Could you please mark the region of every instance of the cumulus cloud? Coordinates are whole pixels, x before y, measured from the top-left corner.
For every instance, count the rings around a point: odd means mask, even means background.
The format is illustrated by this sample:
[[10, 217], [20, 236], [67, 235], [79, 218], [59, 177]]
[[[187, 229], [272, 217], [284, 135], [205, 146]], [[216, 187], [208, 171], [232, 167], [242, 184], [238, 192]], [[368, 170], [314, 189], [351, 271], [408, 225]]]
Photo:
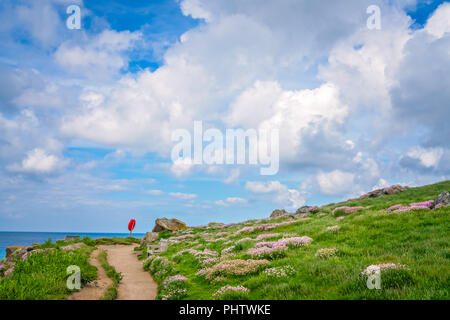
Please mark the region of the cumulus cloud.
[[300, 191], [295, 189], [290, 189], [285, 185], [282, 184], [278, 181], [248, 181], [245, 186], [247, 190], [255, 194], [265, 195], [269, 195], [274, 203], [281, 205], [287, 209], [296, 209], [304, 205], [306, 201], [305, 199], [306, 193]]
[[245, 128], [255, 128], [267, 130], [280, 129], [280, 156], [282, 160], [297, 163], [307, 162], [311, 160], [311, 152], [310, 137], [322, 135], [321, 147], [325, 152], [321, 154], [319, 148], [314, 150], [314, 158], [326, 158], [328, 146], [338, 153], [345, 153], [348, 149], [343, 137], [339, 132], [340, 125], [342, 125], [348, 113], [348, 108], [339, 100], [339, 91], [333, 84], [327, 83], [313, 90], [300, 90], [296, 91], [282, 90], [278, 82], [256, 82], [254, 85], [237, 97], [236, 101], [231, 105], [229, 114], [225, 121], [229, 126], [241, 126]]
[[33, 173], [40, 174], [42, 173], [47, 174], [62, 169], [66, 165], [67, 161], [61, 159], [54, 155], [48, 153], [44, 150], [37, 148], [29, 152], [28, 151], [26, 158], [19, 164], [13, 164], [8, 166], [7, 169], [14, 172], [29, 173]]
[[90, 37], [82, 42], [81, 46], [79, 41], [68, 41], [64, 42], [59, 46], [54, 55], [56, 62], [71, 73], [82, 74], [90, 78], [102, 78], [107, 79], [117, 74], [120, 69], [127, 67], [128, 57], [124, 55], [124, 51], [131, 49], [137, 40], [141, 39], [142, 34], [138, 32], [108, 30], [104, 30], [100, 34]]
[[442, 33], [447, 28], [450, 17], [449, 4], [440, 5], [429, 19], [424, 30], [417, 30], [405, 45], [404, 50], [404, 58], [399, 64], [395, 72], [396, 84], [390, 91], [392, 99], [392, 108], [393, 114], [392, 119], [397, 127], [403, 128], [403, 134], [409, 136], [411, 132], [420, 132], [420, 139], [424, 148], [441, 147], [446, 148], [450, 147], [450, 127], [443, 119], [447, 119], [450, 115], [448, 104], [450, 100], [450, 93], [448, 89], [450, 85], [450, 57], [448, 53], [450, 49], [450, 33]]
[[408, 150], [405, 155], [400, 158], [400, 165], [412, 169], [424, 170], [429, 170], [438, 168], [441, 160], [444, 154], [444, 149], [439, 147], [433, 148], [424, 148], [417, 146]]
[[440, 5], [431, 16], [427, 21], [425, 27], [425, 31], [434, 36], [440, 38], [444, 36], [444, 34], [450, 32], [450, 3], [447, 2]]
[[344, 194], [352, 190], [354, 186], [354, 182], [355, 176], [353, 173], [343, 172], [339, 170], [335, 170], [327, 173], [318, 173], [317, 179], [321, 192], [325, 194], [331, 195], [335, 195]]

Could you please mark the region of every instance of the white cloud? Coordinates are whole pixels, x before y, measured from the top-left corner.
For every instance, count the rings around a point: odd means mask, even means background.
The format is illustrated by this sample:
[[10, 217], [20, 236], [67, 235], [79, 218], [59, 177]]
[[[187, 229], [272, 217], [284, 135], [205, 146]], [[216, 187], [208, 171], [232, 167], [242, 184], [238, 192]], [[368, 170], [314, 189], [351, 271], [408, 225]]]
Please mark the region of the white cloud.
[[354, 186], [354, 182], [355, 176], [353, 173], [343, 172], [339, 170], [335, 170], [327, 173], [322, 172], [317, 175], [317, 179], [321, 192], [328, 195], [336, 195], [348, 193]]
[[375, 190], [384, 188], [390, 186], [389, 182], [384, 179], [380, 178], [376, 185], [375, 184], [372, 188], [372, 191]]
[[238, 179], [240, 175], [240, 171], [239, 168], [233, 168], [235, 169], [231, 169], [229, 175], [224, 179], [224, 183], [229, 184], [233, 183], [234, 182]]
[[444, 152], [443, 148], [431, 148], [413, 147], [405, 154], [410, 158], [419, 160], [422, 165], [428, 168], [433, 167], [437, 167]]
[[306, 195], [305, 193], [295, 189], [290, 189], [286, 186], [282, 184], [278, 181], [248, 181], [245, 186], [246, 189], [251, 192], [257, 194], [271, 194], [273, 203], [279, 204], [283, 206], [287, 209], [296, 209], [304, 205], [306, 201], [305, 199]]
[[444, 34], [450, 32], [450, 3], [443, 3], [437, 8], [429, 19], [428, 19], [424, 29], [430, 34], [438, 38], [444, 37]]
[[187, 16], [190, 15], [192, 18], [197, 19], [205, 19], [208, 23], [211, 19], [211, 13], [206, 10], [205, 9], [202, 4], [200, 0], [182, 0], [180, 4], [181, 9], [183, 14]]
[[27, 153], [26, 158], [22, 161], [20, 165], [16, 164], [11, 165], [7, 168], [11, 171], [16, 172], [31, 173], [35, 173], [39, 174], [43, 173], [47, 174], [59, 170], [67, 164], [67, 161], [59, 158], [55, 155], [49, 154], [44, 150], [36, 148]]
[[213, 202], [217, 205], [222, 206], [226, 206], [226, 207], [230, 206], [247, 204], [247, 200], [239, 197], [229, 197], [223, 200], [220, 200]]
[[[308, 150], [310, 146], [304, 142], [304, 137], [310, 135], [317, 135], [321, 133], [332, 136], [343, 122], [348, 113], [347, 107], [340, 102], [339, 91], [333, 84], [327, 83], [313, 90], [283, 91], [277, 82], [256, 82], [253, 86], [242, 93], [230, 107], [230, 112], [226, 120], [227, 124], [231, 126], [242, 126], [246, 128], [256, 128], [268, 130], [275, 129], [280, 129], [280, 158], [286, 161], [299, 162], [303, 160], [302, 148]], [[342, 150], [348, 149], [347, 142], [337, 140], [335, 136], [329, 142], [322, 139], [321, 144], [324, 148], [328, 143], [336, 146], [336, 142], [341, 143]]]
[[195, 194], [184, 193], [178, 192], [170, 192], [169, 194], [170, 196], [184, 200], [191, 200], [197, 197], [197, 195]]
[[156, 190], [145, 190], [144, 193], [154, 196], [156, 196], [163, 195], [164, 193], [163, 191], [155, 189]]
[[142, 36], [140, 32], [131, 32], [127, 30], [118, 32], [114, 30], [104, 30], [99, 34], [87, 40], [81, 42], [79, 41], [66, 41], [59, 46], [54, 55], [56, 62], [70, 72], [78, 74], [82, 74], [90, 78], [99, 79], [107, 79], [117, 74], [120, 69], [127, 67], [128, 57], [122, 53], [133, 47], [136, 41], [138, 41]]
[[194, 165], [192, 160], [189, 158], [180, 158], [175, 160], [172, 164], [170, 168], [170, 170], [176, 177], [180, 177], [189, 173]]

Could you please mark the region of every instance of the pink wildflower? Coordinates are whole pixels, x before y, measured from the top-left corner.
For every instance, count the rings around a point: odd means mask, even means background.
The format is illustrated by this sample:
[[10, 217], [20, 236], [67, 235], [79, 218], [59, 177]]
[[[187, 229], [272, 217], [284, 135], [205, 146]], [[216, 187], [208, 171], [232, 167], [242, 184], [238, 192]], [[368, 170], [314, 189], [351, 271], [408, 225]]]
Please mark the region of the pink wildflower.
[[248, 293], [249, 291], [250, 290], [242, 286], [233, 287], [229, 285], [228, 285], [221, 288], [215, 293], [212, 295], [215, 297], [219, 297], [227, 292], [231, 291], [234, 292]]
[[4, 275], [5, 277], [11, 274], [14, 270], [14, 265], [12, 265], [9, 269], [5, 271]]
[[391, 269], [406, 268], [406, 266], [404, 265], [391, 263], [387, 263], [385, 264], [371, 265], [366, 268], [361, 274], [363, 275], [367, 275], [368, 276], [374, 273], [379, 270]]
[[262, 234], [257, 236], [256, 239], [257, 240], [262, 240], [268, 238], [275, 237], [280, 235], [280, 233], [274, 233], [270, 234]]

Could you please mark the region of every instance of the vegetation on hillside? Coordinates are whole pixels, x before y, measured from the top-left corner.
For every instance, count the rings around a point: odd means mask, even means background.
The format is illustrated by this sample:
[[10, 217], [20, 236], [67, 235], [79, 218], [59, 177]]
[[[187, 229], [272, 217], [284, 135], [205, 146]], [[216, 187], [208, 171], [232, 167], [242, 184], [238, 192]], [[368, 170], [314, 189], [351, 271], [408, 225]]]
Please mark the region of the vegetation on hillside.
[[[434, 199], [442, 190], [450, 190], [450, 180], [437, 184], [409, 189], [401, 193], [366, 199], [354, 199], [347, 202], [324, 206], [318, 213], [298, 218], [286, 217], [248, 221], [236, 224], [212, 224], [202, 227], [161, 233], [160, 238], [169, 238], [169, 251], [149, 257], [144, 253], [140, 257], [145, 260], [144, 267], [160, 285], [158, 298], [165, 299], [449, 299], [450, 267], [449, 237], [450, 223], [450, 206], [432, 210], [422, 208], [402, 212], [386, 211], [390, 206], [398, 204], [407, 205]], [[381, 289], [368, 289], [366, 282], [371, 271], [377, 264], [381, 269]], [[334, 208], [345, 206], [364, 208], [348, 214]]]
[[72, 291], [68, 289], [66, 282], [68, 277], [70, 276], [67, 272], [67, 267], [74, 265], [78, 266], [81, 271], [81, 286], [97, 278], [97, 268], [89, 264], [89, 255], [94, 248], [84, 245], [80, 247], [72, 249], [66, 248], [62, 248], [39, 251], [28, 255], [16, 261], [12, 272], [0, 279], [0, 300], [55, 300], [66, 299]]
[[[97, 268], [89, 264], [89, 257], [96, 245], [129, 245], [140, 242], [140, 239], [132, 237], [122, 238], [117, 237], [93, 239], [84, 236], [81, 240], [67, 241], [59, 240], [53, 243], [50, 239], [38, 246], [30, 247], [25, 255], [17, 258], [13, 263], [0, 263], [0, 300], [39, 300], [66, 299], [73, 291], [68, 289], [66, 282], [70, 274], [67, 274], [67, 267], [73, 264], [81, 268], [81, 286], [97, 278]], [[121, 277], [107, 262], [105, 253], [100, 255], [99, 261], [113, 282], [112, 286], [108, 289], [103, 299], [110, 300], [115, 299], [117, 295], [117, 287]]]

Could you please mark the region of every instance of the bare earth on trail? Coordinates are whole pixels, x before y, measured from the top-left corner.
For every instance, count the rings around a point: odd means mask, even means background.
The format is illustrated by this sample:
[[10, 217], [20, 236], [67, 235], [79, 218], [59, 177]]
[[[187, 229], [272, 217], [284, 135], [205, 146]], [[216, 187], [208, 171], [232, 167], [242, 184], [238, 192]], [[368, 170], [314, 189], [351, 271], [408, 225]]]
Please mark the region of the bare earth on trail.
[[112, 283], [111, 279], [107, 276], [104, 270], [97, 259], [98, 254], [101, 252], [101, 249], [95, 249], [91, 254], [89, 262], [93, 266], [97, 267], [98, 271], [98, 275], [97, 280], [88, 283], [79, 291], [74, 293], [69, 296], [69, 300], [98, 300], [102, 298], [105, 293], [107, 289]]
[[142, 267], [142, 262], [137, 259], [137, 253], [132, 245], [102, 245], [92, 252], [89, 263], [98, 268], [98, 276], [97, 280], [90, 282], [78, 292], [76, 292], [69, 296], [69, 300], [98, 300], [102, 298], [108, 288], [112, 283], [101, 266], [97, 259], [98, 254], [102, 251], [107, 251], [107, 259], [109, 264], [114, 267], [116, 271], [122, 273], [122, 279], [119, 284], [117, 300], [155, 300], [157, 292], [157, 285], [148, 272], [144, 271]]
[[137, 259], [138, 252], [134, 251], [134, 245], [114, 245], [112, 246], [104, 246], [108, 253], [108, 260], [109, 264], [122, 274], [122, 279], [119, 284], [117, 300], [153, 300], [156, 298], [157, 290], [157, 285], [148, 272], [144, 271], [142, 267], [142, 262]]

